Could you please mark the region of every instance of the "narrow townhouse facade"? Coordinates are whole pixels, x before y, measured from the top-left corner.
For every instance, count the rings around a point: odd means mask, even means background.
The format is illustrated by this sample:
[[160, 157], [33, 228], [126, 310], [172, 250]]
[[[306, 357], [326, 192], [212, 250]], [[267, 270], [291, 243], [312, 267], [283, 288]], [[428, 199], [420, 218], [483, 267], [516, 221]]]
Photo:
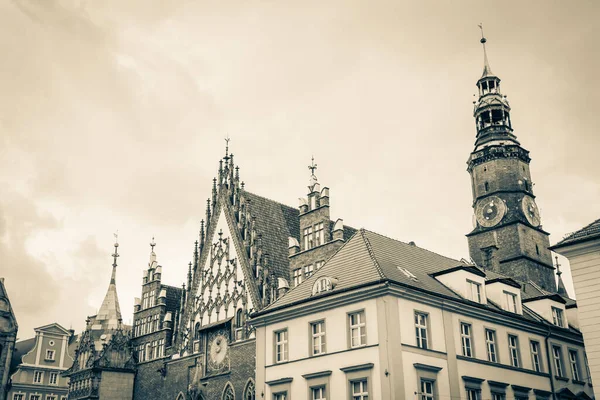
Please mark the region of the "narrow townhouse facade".
[[4, 278], [0, 278], [0, 400], [4, 400], [8, 398], [7, 396], [9, 387], [11, 362], [17, 338], [18, 328], [17, 321], [6, 290]]
[[11, 376], [11, 385], [8, 395], [8, 400], [66, 400], [68, 392], [68, 378], [61, 375], [73, 364], [73, 352], [74, 332], [66, 329], [57, 323], [35, 328], [35, 336], [33, 345], [29, 351], [23, 355], [15, 371]]

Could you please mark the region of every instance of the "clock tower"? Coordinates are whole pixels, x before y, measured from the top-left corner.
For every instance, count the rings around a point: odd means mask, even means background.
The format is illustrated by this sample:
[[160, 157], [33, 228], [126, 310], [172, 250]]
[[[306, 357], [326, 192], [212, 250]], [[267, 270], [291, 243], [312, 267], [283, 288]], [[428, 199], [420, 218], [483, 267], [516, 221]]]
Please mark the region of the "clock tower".
[[506, 96], [501, 93], [500, 78], [493, 74], [490, 68], [485, 47], [486, 40], [482, 35], [481, 41], [484, 52], [484, 68], [482, 77], [477, 81], [478, 92], [478, 100], [474, 102], [474, 115], [477, 133], [474, 149], [468, 160], [468, 171], [471, 177], [474, 213], [473, 222], [474, 230], [467, 235], [471, 259], [479, 265], [524, 282], [532, 281], [546, 290], [556, 292], [554, 273], [549, 245], [549, 234], [542, 229], [540, 215], [535, 200], [529, 165], [530, 161], [529, 152], [521, 146], [514, 133], [510, 116], [511, 108]]

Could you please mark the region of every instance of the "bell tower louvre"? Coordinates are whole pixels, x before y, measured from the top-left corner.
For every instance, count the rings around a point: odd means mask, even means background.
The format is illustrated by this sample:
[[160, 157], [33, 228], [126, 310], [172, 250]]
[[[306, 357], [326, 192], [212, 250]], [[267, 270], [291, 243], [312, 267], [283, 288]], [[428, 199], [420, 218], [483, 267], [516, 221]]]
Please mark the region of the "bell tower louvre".
[[482, 77], [477, 81], [478, 93], [478, 100], [474, 102], [474, 116], [476, 124], [476, 139], [474, 149], [467, 162], [472, 185], [474, 215], [473, 220], [474, 230], [467, 235], [470, 255], [473, 261], [487, 269], [506, 275], [523, 282], [531, 281], [547, 291], [556, 292], [556, 286], [549, 243], [549, 234], [542, 229], [540, 214], [536, 205], [529, 165], [531, 160], [529, 156], [529, 151], [522, 147], [514, 133], [511, 118], [511, 109], [506, 95], [502, 94], [500, 86], [501, 79], [491, 71], [485, 46], [486, 42], [482, 29], [482, 42], [484, 54], [484, 67]]

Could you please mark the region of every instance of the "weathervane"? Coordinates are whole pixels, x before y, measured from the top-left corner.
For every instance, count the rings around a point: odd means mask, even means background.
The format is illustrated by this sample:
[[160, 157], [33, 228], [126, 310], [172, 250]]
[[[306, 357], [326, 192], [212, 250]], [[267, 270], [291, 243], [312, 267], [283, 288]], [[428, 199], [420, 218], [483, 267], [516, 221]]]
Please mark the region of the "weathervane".
[[558, 257], [559, 256], [555, 256], [556, 264], [555, 266], [557, 271], [556, 273], [560, 278], [560, 275], [563, 273], [560, 270], [560, 268], [561, 264], [559, 264]]
[[154, 248], [156, 245], [155, 241], [155, 237], [153, 236], [151, 241], [150, 243], [152, 253], [154, 249]]
[[314, 160], [314, 156], [312, 156], [311, 161], [311, 165], [309, 166], [308, 167], [309, 170], [311, 170], [311, 175], [313, 176], [316, 174], [314, 173], [317, 168], [317, 164], [315, 164]]
[[228, 133], [225, 139], [224, 139], [226, 143], [226, 152], [225, 159], [228, 159], [229, 158], [228, 151], [228, 146], [230, 139]]
[[113, 255], [112, 253], [113, 260], [114, 258], [113, 267], [115, 267], [117, 266], [117, 258], [119, 257], [118, 250], [118, 245], [119, 247], [118, 240], [118, 230], [113, 234], [115, 238], [115, 242], [114, 246], [115, 250]]

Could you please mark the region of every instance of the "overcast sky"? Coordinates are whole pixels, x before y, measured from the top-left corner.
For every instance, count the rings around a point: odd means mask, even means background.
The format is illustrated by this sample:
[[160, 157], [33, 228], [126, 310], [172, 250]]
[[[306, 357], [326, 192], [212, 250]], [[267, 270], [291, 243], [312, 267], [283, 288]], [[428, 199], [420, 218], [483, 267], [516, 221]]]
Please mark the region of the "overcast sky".
[[19, 0], [0, 2], [0, 265], [20, 327], [19, 338], [32, 337], [34, 327], [56, 322], [81, 331], [86, 316], [97, 312], [109, 283], [115, 230], [119, 232], [118, 294], [125, 321], [131, 323], [134, 297], [140, 296], [141, 272], [147, 265], [152, 235], [165, 284], [182, 284], [219, 160], [223, 155], [226, 134], [248, 190], [295, 207], [307, 190], [311, 154], [315, 156], [320, 183], [331, 188], [331, 215], [356, 228], [363, 227], [456, 258], [469, 257], [465, 234], [472, 230], [471, 186], [465, 165], [475, 139], [472, 103], [483, 60], [478, 23], [484, 22], [490, 63], [511, 103], [514, 131], [532, 158], [531, 170], [544, 229], [552, 233], [551, 244], [600, 216], [600, 180], [598, 114], [600, 107], [598, 40], [599, 3], [592, 1], [438, 1], [360, 0], [301, 1]]

